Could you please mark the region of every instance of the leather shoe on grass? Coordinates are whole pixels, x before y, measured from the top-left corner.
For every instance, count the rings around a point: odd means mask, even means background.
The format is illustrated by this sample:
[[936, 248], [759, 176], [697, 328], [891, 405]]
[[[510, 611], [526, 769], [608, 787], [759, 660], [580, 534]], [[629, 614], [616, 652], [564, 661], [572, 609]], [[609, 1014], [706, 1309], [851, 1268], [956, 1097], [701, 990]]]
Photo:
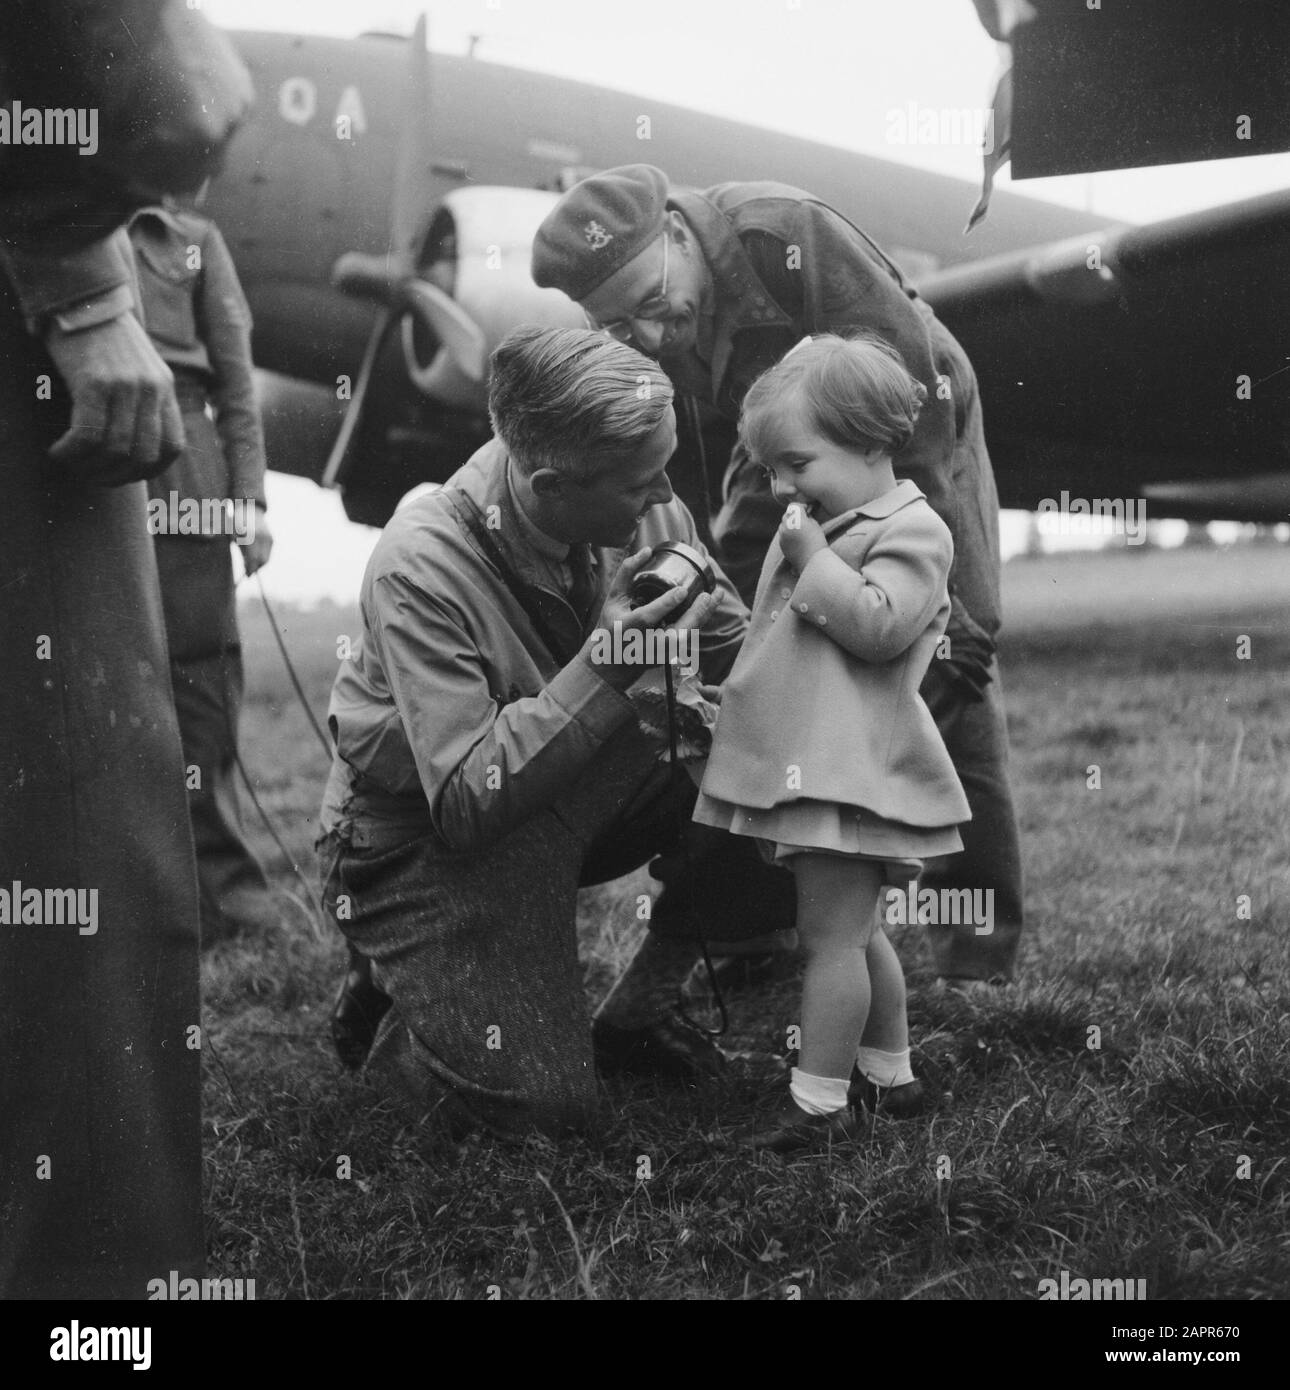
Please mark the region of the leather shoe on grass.
[[693, 1080], [720, 1075], [726, 1066], [726, 1057], [705, 1033], [674, 1012], [644, 1028], [624, 1029], [599, 1018], [592, 1023], [592, 1039], [596, 1067], [602, 1076], [627, 1075], [666, 1077], [685, 1080]]
[[363, 1066], [372, 1045], [379, 1023], [392, 1004], [391, 998], [375, 985], [371, 977], [370, 964], [366, 958], [351, 952], [349, 963], [331, 1015], [330, 1024], [331, 1037], [342, 1064], [353, 1071]]
[[860, 1131], [859, 1123], [847, 1108], [826, 1115], [812, 1115], [801, 1109], [790, 1095], [779, 1112], [770, 1124], [743, 1132], [738, 1138], [756, 1150], [779, 1154], [821, 1149], [853, 1140]]
[[920, 1081], [916, 1079], [898, 1086], [878, 1087], [860, 1072], [858, 1068], [853, 1067], [848, 1090], [848, 1104], [858, 1114], [863, 1110], [893, 1119], [903, 1119], [921, 1114], [926, 1105], [926, 1096]]

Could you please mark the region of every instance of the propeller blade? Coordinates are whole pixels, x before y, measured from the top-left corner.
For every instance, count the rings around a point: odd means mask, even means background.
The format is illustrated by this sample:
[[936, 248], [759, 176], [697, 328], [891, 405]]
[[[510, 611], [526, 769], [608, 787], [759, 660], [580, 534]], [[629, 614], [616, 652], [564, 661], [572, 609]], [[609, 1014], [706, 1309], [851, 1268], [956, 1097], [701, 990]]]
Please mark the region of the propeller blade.
[[346, 293], [356, 297], [374, 299], [389, 306], [396, 316], [408, 311], [420, 318], [447, 351], [455, 366], [471, 381], [482, 381], [486, 367], [487, 346], [484, 334], [471, 318], [447, 293], [420, 276], [396, 276], [387, 258], [356, 252], [347, 252], [337, 259], [332, 272], [332, 283]]
[[[483, 331], [456, 301], [436, 286], [421, 278], [411, 276], [398, 287], [396, 303], [422, 318], [448, 353], [457, 369], [473, 382], [482, 382], [487, 370], [487, 342]], [[414, 383], [421, 389], [420, 373], [413, 372]]]
[[389, 257], [359, 252], [345, 252], [336, 260], [331, 273], [331, 284], [346, 294], [355, 297], [372, 299], [387, 304], [392, 301], [400, 281], [404, 276], [391, 261]]
[[370, 385], [374, 364], [392, 326], [398, 316], [392, 312], [386, 312], [375, 325], [366, 346], [354, 392], [329, 455], [320, 480], [320, 486], [335, 488], [344, 476], [346, 462], [361, 419], [363, 405]]
[[[358, 431], [376, 360], [388, 337], [405, 313], [415, 314], [427, 324], [456, 367], [469, 381], [483, 381], [487, 368], [487, 342], [483, 331], [451, 297], [425, 280], [413, 277], [391, 285], [384, 258], [351, 253], [339, 259], [332, 278], [347, 292], [386, 300], [390, 307], [374, 327], [366, 346], [355, 389], [320, 479], [321, 486], [333, 487], [343, 478], [348, 455]], [[425, 371], [411, 371], [412, 383], [424, 391]]]

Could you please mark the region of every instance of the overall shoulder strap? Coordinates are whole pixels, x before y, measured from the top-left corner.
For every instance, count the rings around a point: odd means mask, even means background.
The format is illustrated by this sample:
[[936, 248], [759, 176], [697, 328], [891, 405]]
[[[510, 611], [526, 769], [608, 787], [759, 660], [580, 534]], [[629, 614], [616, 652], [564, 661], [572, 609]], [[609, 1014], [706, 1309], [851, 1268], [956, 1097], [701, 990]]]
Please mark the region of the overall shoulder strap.
[[564, 665], [573, 655], [562, 655], [565, 645], [556, 635], [540, 609], [532, 592], [513, 570], [486, 524], [484, 517], [475, 503], [463, 490], [454, 488], [443, 490], [459, 524], [474, 540], [532, 624], [542, 642], [557, 661]]

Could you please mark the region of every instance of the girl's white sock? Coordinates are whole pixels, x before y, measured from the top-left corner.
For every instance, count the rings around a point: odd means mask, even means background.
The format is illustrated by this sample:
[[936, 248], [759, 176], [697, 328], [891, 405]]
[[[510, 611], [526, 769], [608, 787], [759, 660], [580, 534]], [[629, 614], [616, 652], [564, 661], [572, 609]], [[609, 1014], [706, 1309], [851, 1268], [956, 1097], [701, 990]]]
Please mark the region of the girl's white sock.
[[877, 1087], [888, 1087], [906, 1084], [914, 1080], [910, 1062], [910, 1050], [907, 1048], [899, 1052], [888, 1052], [860, 1045], [857, 1055], [857, 1067], [864, 1076]]
[[815, 1115], [831, 1114], [846, 1108], [847, 1103], [848, 1079], [818, 1076], [806, 1073], [795, 1067], [791, 1069], [790, 1094], [797, 1105], [808, 1114]]

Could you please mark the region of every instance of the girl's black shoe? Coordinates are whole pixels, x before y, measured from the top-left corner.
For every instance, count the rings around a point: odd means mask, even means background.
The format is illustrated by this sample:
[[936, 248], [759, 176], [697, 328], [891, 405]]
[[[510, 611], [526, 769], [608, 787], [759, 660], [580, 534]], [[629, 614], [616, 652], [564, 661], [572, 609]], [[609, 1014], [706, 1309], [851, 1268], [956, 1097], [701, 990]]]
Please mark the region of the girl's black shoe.
[[893, 1119], [901, 1119], [916, 1116], [926, 1108], [926, 1096], [921, 1083], [918, 1079], [893, 1087], [878, 1087], [860, 1072], [858, 1068], [853, 1067], [848, 1092], [848, 1104], [856, 1114], [866, 1111]]

